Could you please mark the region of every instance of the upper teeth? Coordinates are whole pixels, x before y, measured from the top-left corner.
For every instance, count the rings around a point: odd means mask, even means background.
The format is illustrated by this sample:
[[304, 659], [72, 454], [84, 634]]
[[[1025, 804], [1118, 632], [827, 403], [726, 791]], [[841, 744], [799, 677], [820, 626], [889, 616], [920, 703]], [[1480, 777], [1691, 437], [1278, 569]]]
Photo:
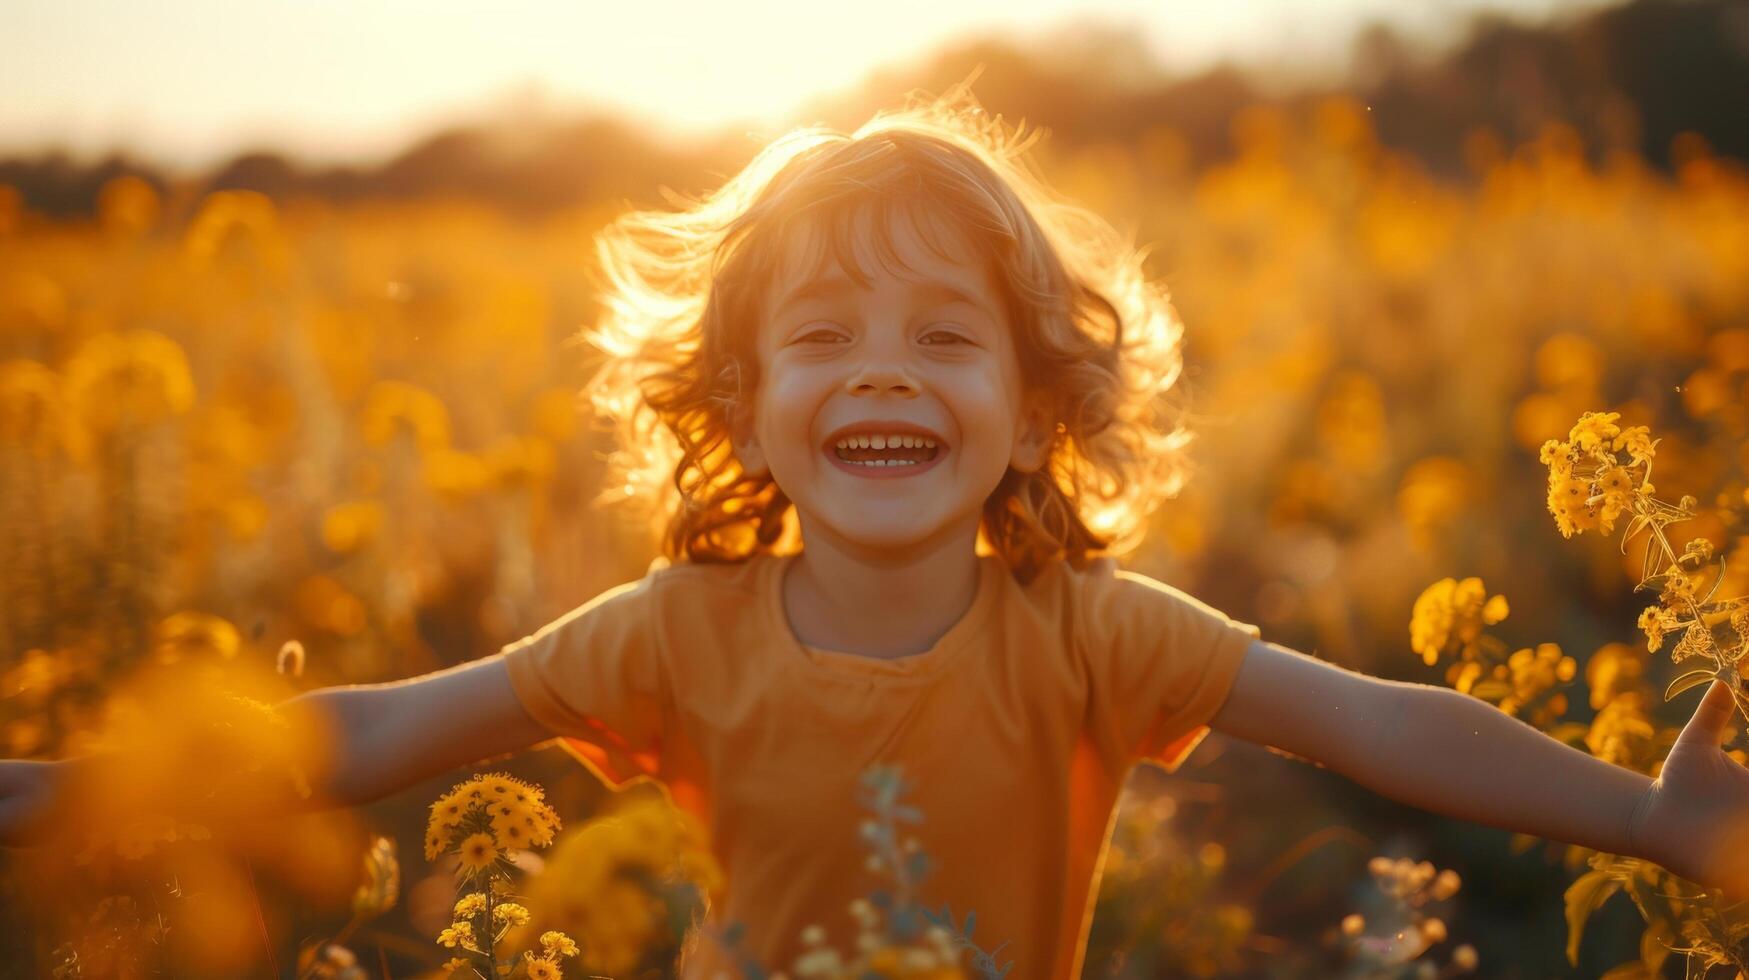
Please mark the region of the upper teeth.
[[841, 449], [861, 448], [866, 449], [907, 448], [936, 448], [936, 442], [930, 438], [908, 435], [868, 435], [843, 438], [837, 441], [836, 446]]

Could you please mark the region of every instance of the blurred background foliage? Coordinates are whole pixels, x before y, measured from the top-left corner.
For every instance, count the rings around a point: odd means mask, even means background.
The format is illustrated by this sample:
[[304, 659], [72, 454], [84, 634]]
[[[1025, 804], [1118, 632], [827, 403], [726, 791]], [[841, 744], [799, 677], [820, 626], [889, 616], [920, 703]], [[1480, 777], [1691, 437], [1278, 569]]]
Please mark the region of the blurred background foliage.
[[[1183, 316], [1201, 472], [1127, 563], [1264, 628], [1266, 638], [1374, 675], [1441, 684], [1408, 644], [1409, 609], [1422, 589], [1443, 576], [1480, 576], [1512, 602], [1509, 643], [1559, 642], [1583, 674], [1594, 651], [1634, 639], [1640, 554], [1594, 536], [1563, 543], [1546, 513], [1537, 447], [1591, 409], [1654, 427], [1662, 492], [1697, 496], [1703, 515], [1673, 532], [1718, 541], [1728, 569], [1721, 595], [1749, 593], [1749, 531], [1741, 524], [1749, 417], [1749, 7], [1724, 0], [1636, 0], [1553, 25], [1478, 14], [1466, 38], [1435, 55], [1416, 51], [1383, 26], [1362, 33], [1345, 83], [1277, 91], [1230, 66], [1173, 78], [1122, 33], [1092, 30], [1043, 49], [996, 41], [961, 44], [808, 106], [797, 117], [850, 129], [915, 86], [936, 92], [968, 76], [987, 110], [1049, 130], [1036, 158], [1054, 184], [1145, 241]], [[590, 235], [624, 207], [660, 205], [659, 186], [696, 194], [738, 169], [773, 132], [670, 144], [604, 114], [565, 121], [494, 118], [432, 134], [376, 167], [308, 167], [274, 152], [250, 152], [196, 177], [171, 177], [124, 155], [84, 164], [54, 152], [0, 161], [0, 744], [15, 759], [82, 752], [115, 709], [112, 683], [139, 664], [202, 660], [270, 665], [287, 639], [308, 652], [297, 689], [407, 677], [492, 652], [606, 588], [641, 575], [655, 552], [651, 534], [594, 507], [607, 435], [579, 413], [578, 392], [595, 355], [571, 339], [594, 315]], [[1324, 770], [1215, 735], [1177, 775], [1140, 768], [1129, 785], [1087, 960], [1091, 975], [1311, 976], [1330, 928], [1369, 902], [1368, 860], [1381, 852], [1458, 870], [1465, 884], [1442, 921], [1494, 977], [1594, 976], [1637, 955], [1640, 921], [1625, 901], [1604, 907], [1588, 925], [1576, 972], [1566, 964], [1560, 849], [1512, 847], [1509, 834], [1396, 806]], [[215, 952], [184, 949], [181, 975], [236, 975], [294, 963], [300, 940], [340, 929], [357, 869], [349, 857], [204, 875]], [[78, 887], [7, 873], [0, 961], [37, 976], [58, 922], [91, 911]], [[448, 919], [448, 877], [408, 863], [405, 900], [380, 921], [372, 956], [396, 976], [442, 962], [428, 940]], [[363, 854], [373, 827], [416, 855], [425, 809], [453, 773], [319, 826], [335, 853]], [[601, 810], [605, 792], [566, 756], [549, 750], [509, 761], [571, 822]], [[1209, 926], [1189, 950], [1181, 923], [1192, 913]], [[1586, 723], [1594, 709], [1568, 697], [1566, 719]], [[1691, 706], [1660, 706], [1666, 724]]]

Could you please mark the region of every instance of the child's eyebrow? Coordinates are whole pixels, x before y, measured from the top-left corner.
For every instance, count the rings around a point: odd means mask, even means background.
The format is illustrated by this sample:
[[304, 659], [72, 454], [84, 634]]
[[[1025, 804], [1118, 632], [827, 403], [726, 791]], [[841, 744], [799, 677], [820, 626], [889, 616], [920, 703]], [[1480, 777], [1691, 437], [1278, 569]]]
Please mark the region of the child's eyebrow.
[[[834, 297], [852, 291], [853, 283], [843, 275], [831, 275], [813, 279], [793, 289], [781, 299], [774, 309], [773, 315], [780, 315], [791, 306], [810, 300]], [[946, 280], [933, 280], [911, 285], [912, 296], [927, 302], [961, 302], [988, 312], [991, 306], [975, 291]]]

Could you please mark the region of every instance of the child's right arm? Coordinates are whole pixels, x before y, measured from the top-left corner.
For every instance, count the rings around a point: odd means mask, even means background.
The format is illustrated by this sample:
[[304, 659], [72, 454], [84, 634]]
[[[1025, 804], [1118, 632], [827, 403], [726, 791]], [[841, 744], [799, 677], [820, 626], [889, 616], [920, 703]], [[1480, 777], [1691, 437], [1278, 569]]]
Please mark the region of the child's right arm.
[[420, 780], [472, 762], [524, 749], [555, 735], [526, 713], [514, 691], [502, 655], [494, 655], [414, 678], [380, 684], [318, 689], [282, 703], [282, 713], [304, 711], [328, 718], [339, 736], [332, 769], [324, 780], [312, 782], [313, 798], [305, 809], [364, 803], [400, 790]]
[[[415, 678], [379, 684], [323, 688], [284, 701], [277, 706], [296, 731], [331, 731], [333, 751], [312, 759], [306, 770], [312, 794], [307, 800], [288, 795], [270, 801], [252, 800], [250, 810], [270, 812], [319, 809], [363, 803], [397, 791], [420, 780], [481, 759], [517, 751], [555, 736], [527, 713], [514, 692], [502, 653]], [[58, 762], [0, 761], [0, 844], [15, 846], [37, 842], [56, 826], [81, 777], [101, 768], [101, 756], [87, 756]], [[178, 799], [177, 787], [161, 787], [163, 800]]]

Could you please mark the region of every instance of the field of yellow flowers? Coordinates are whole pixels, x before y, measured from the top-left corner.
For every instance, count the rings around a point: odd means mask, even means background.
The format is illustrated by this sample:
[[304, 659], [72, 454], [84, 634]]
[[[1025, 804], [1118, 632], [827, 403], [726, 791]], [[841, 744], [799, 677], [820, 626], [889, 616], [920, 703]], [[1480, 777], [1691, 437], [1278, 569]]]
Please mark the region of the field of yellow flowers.
[[[1374, 138], [1363, 106], [1336, 98], [1295, 114], [1260, 106], [1233, 119], [1233, 157], [1192, 170], [1182, 138], [1160, 127], [1120, 144], [1041, 147], [1040, 166], [1063, 192], [1129, 224], [1186, 321], [1199, 472], [1182, 496], [1160, 509], [1133, 566], [1264, 628], [1266, 637], [1370, 674], [1453, 686], [1612, 762], [1653, 773], [1705, 680], [1738, 667], [1730, 644], [1749, 630], [1749, 430], [1749, 174], [1693, 137], [1678, 138], [1675, 173], [1589, 150], [1558, 125], [1523, 147], [1471, 133], [1468, 181], [1441, 181]], [[306, 689], [411, 676], [494, 651], [599, 591], [642, 574], [654, 553], [654, 531], [595, 505], [631, 491], [602, 484], [606, 433], [580, 412], [592, 355], [573, 338], [594, 317], [590, 237], [617, 209], [612, 202], [529, 220], [462, 200], [345, 206], [235, 192], [164, 194], [127, 177], [109, 183], [90, 219], [48, 220], [0, 186], [0, 741], [8, 758], [49, 759], [129, 744], [296, 793], [298, 760], [269, 704]], [[613, 799], [565, 757], [552, 751], [500, 760], [365, 807], [240, 824], [152, 819], [122, 803], [102, 807], [78, 848], [5, 854], [3, 959], [32, 976], [468, 976], [508, 963], [518, 976], [667, 976], [688, 918], [719, 880], [705, 841], [654, 796]], [[1120, 810], [1086, 962], [1097, 976], [1650, 977], [1703, 962], [1749, 969], [1749, 922], [1708, 906], [1654, 866], [1438, 820], [1385, 802], [1279, 754], [1213, 739], [1175, 776], [1139, 769]], [[851, 963], [894, 977], [999, 975], [1002, 965], [950, 919], [875, 954], [818, 949], [807, 963], [762, 965], [786, 976], [850, 976]]]

